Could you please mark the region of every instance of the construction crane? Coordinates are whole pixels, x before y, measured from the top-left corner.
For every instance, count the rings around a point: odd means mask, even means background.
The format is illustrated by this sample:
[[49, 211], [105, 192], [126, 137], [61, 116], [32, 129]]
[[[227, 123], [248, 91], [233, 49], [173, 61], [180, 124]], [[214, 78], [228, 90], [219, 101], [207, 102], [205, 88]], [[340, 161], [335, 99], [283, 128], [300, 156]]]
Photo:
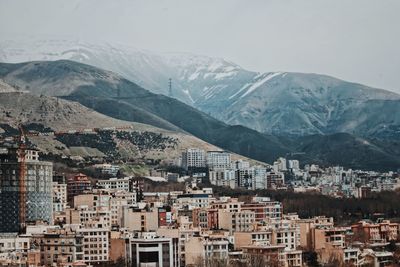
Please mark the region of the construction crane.
[[19, 216], [20, 232], [24, 232], [26, 225], [26, 195], [27, 191], [26, 184], [26, 142], [25, 132], [22, 126], [23, 125], [19, 125], [20, 136], [19, 137], [18, 157], [19, 167]]

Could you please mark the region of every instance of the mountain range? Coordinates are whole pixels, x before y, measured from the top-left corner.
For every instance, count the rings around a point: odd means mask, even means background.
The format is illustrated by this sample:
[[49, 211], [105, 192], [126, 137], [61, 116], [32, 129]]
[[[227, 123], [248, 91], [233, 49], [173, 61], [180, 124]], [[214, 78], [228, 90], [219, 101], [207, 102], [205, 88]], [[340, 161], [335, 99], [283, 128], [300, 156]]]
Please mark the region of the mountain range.
[[[0, 61], [14, 63], [34, 60], [39, 62], [0, 65], [0, 77], [9, 87], [39, 95], [54, 96], [77, 102], [106, 116], [126, 121], [141, 123], [174, 132], [183, 132], [230, 151], [270, 163], [278, 156], [287, 156], [295, 153], [303, 163], [338, 164], [348, 167], [370, 169], [397, 169], [400, 165], [400, 96], [395, 93], [345, 81], [325, 75], [284, 72], [270, 72], [262, 73], [247, 70], [232, 62], [223, 59], [182, 53], [157, 53], [122, 45], [98, 44], [56, 39], [43, 40], [5, 41], [0, 42]], [[172, 81], [171, 91], [167, 84], [171, 77]]]
[[[52, 60], [67, 59], [92, 65], [115, 72], [156, 94], [169, 95], [219, 120], [231, 125], [242, 125], [262, 133], [278, 136], [302, 136], [320, 134], [350, 133], [365, 138], [384, 138], [395, 139], [400, 137], [400, 94], [345, 81], [325, 75], [283, 72], [270, 72], [262, 73], [247, 70], [232, 62], [219, 58], [180, 53], [156, 53], [123, 45], [96, 44], [66, 40], [38, 40], [34, 41], [5, 41], [0, 43], [0, 62], [17, 62], [33, 60]], [[172, 78], [172, 89], [170, 93], [168, 86], [168, 79]]]
[[[14, 95], [22, 91], [36, 96], [29, 99], [35, 102], [42, 97], [48, 97], [56, 99], [85, 106], [88, 110], [94, 110], [110, 118], [150, 125], [169, 132], [187, 136], [193, 135], [206, 142], [197, 142], [198, 146], [208, 149], [212, 148], [211, 144], [247, 157], [270, 163], [279, 156], [289, 156], [297, 152], [303, 152], [296, 157], [304, 163], [318, 163], [324, 165], [332, 165], [339, 164], [347, 167], [382, 170], [395, 169], [400, 165], [400, 142], [396, 140], [367, 139], [349, 134], [336, 133], [325, 135], [320, 134], [303, 136], [275, 136], [259, 132], [244, 126], [227, 124], [187, 104], [161, 94], [152, 93], [133, 82], [115, 73], [84, 64], [66, 60], [31, 62], [14, 64], [0, 63], [0, 78], [3, 84], [7, 85], [3, 91], [14, 91]], [[44, 127], [52, 126], [49, 121], [44, 121]], [[194, 146], [195, 142], [182, 142]], [[68, 128], [68, 121], [62, 124]], [[38, 112], [36, 107], [32, 112]], [[16, 106], [22, 107], [14, 102]]]
[[44, 95], [61, 97], [67, 100], [78, 102], [105, 115], [128, 121], [143, 123], [173, 131], [178, 131], [191, 134], [207, 142], [236, 153], [266, 162], [272, 162], [277, 155], [281, 155], [291, 151], [286, 148], [274, 137], [264, 135], [248, 128], [228, 125], [198, 110], [175, 99], [159, 94], [152, 93], [142, 88], [136, 84], [114, 73], [83, 64], [64, 60], [59, 61], [33, 62], [14, 64], [0, 63], [0, 78], [6, 83], [11, 85], [19, 90], [27, 91], [38, 96]]

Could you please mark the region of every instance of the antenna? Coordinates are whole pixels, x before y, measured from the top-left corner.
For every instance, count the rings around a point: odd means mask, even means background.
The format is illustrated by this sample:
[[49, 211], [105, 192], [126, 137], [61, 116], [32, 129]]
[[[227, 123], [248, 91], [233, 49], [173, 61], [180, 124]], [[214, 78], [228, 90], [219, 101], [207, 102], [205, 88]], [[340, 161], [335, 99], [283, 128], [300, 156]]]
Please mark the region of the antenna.
[[169, 89], [169, 97], [173, 97], [172, 90], [172, 80], [173, 79], [169, 78], [169, 83], [168, 81]]

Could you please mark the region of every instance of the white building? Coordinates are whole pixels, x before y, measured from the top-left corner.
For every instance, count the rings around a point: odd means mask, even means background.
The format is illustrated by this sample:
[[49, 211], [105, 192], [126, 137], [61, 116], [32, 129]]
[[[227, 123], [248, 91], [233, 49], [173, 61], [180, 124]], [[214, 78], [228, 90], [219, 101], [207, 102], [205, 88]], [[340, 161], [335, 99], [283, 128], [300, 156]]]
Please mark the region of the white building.
[[101, 171], [101, 173], [112, 175], [114, 176], [117, 175], [118, 172], [120, 168], [119, 166], [110, 164], [96, 164], [94, 167], [99, 170]]
[[256, 166], [252, 169], [254, 169], [253, 175], [252, 188], [253, 190], [260, 189], [265, 189], [267, 188], [266, 177], [267, 173], [267, 169], [265, 167], [261, 166]]
[[67, 206], [67, 184], [61, 184], [57, 182], [53, 182], [52, 186], [53, 196], [53, 212], [60, 212], [64, 211]]
[[29, 237], [18, 236], [17, 233], [1, 233], [0, 236], [0, 253], [21, 252], [27, 252], [30, 248], [30, 241]]
[[278, 160], [274, 162], [273, 167], [275, 172], [286, 171], [287, 169], [287, 162], [285, 158], [281, 157], [277, 159]]
[[250, 163], [247, 161], [239, 160], [234, 163], [234, 168], [237, 170], [250, 168]]
[[293, 171], [297, 171], [300, 170], [300, 165], [298, 160], [288, 160], [288, 165], [289, 169]]
[[187, 169], [192, 168], [198, 168], [205, 167], [206, 165], [206, 154], [204, 150], [196, 148], [190, 148], [183, 152], [182, 153], [182, 167], [187, 170]]
[[233, 188], [235, 188], [235, 171], [233, 170], [210, 170], [209, 172], [209, 176], [210, 182], [211, 184], [219, 186], [223, 186]]
[[97, 183], [98, 186], [105, 189], [122, 190], [128, 192], [133, 192], [134, 188], [134, 182], [131, 177], [125, 177], [123, 178], [114, 178], [102, 180], [98, 180]]
[[229, 169], [231, 166], [231, 154], [227, 152], [223, 151], [208, 151], [207, 154], [207, 166], [211, 169]]

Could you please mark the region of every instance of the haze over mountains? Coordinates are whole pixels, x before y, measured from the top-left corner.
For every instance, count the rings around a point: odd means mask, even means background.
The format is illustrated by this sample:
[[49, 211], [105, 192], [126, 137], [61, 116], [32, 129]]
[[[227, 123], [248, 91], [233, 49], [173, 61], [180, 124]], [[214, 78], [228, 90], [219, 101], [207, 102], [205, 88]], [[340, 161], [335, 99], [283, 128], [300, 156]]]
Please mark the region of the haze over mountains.
[[222, 59], [188, 54], [159, 54], [122, 45], [94, 44], [62, 40], [41, 40], [29, 42], [8, 41], [0, 43], [0, 62], [20, 62], [34, 60], [49, 60], [68, 59], [89, 64], [113, 71], [153, 92], [168, 95], [168, 79], [172, 78], [172, 96], [177, 99], [231, 125], [242, 125], [264, 133], [282, 136], [301, 136], [313, 134], [331, 134], [344, 132], [366, 137], [392, 138], [400, 135], [400, 115], [395, 111], [400, 111], [400, 95], [392, 92], [340, 80], [326, 75], [279, 72], [260, 73], [246, 70], [234, 63]]

